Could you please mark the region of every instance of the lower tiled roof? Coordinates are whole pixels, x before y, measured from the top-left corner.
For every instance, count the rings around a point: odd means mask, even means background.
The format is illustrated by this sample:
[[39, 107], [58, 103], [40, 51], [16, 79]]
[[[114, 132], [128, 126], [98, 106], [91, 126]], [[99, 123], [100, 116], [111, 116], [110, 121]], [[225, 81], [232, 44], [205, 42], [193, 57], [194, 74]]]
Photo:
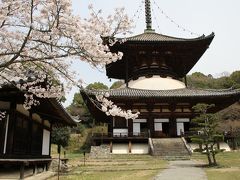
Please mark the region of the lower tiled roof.
[[142, 98], [162, 98], [167, 97], [165, 98], [174, 97], [203, 97], [224, 96], [229, 96], [234, 95], [239, 97], [240, 99], [240, 89], [223, 89], [219, 90], [215, 89], [198, 89], [188, 88], [169, 90], [145, 90], [139, 89], [125, 88], [121, 88], [121, 89], [101, 90], [86, 90], [87, 95], [97, 95], [104, 94], [108, 92], [111, 98], [117, 97], [121, 97]]

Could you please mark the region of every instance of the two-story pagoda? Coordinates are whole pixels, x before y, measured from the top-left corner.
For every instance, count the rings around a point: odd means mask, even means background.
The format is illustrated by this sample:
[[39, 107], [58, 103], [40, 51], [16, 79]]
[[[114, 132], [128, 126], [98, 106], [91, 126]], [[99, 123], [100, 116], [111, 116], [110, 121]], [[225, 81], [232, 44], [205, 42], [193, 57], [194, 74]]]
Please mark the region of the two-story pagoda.
[[[215, 108], [211, 111], [216, 112], [230, 105], [239, 100], [240, 96], [240, 91], [231, 89], [225, 90], [194, 89], [187, 87], [186, 74], [190, 71], [207, 49], [211, 43], [214, 37], [214, 33], [209, 35], [191, 39], [178, 38], [156, 33], [151, 26], [150, 0], [146, 0], [146, 30], [141, 34], [127, 38], [124, 43], [117, 43], [111, 47], [111, 52], [116, 52], [120, 51], [124, 54], [122, 60], [112, 63], [106, 66], [107, 77], [123, 80], [125, 81], [125, 85], [118, 89], [104, 91], [94, 90], [81, 92], [91, 113], [97, 121], [108, 123], [108, 136], [102, 135], [93, 139], [96, 145], [103, 143], [110, 144], [110, 151], [113, 153], [148, 153], [148, 138], [169, 138], [178, 137], [182, 133], [189, 130], [190, 121], [195, 116], [192, 107], [198, 103], [202, 103], [215, 104]], [[97, 95], [106, 93], [107, 91], [110, 95], [109, 99], [119, 106], [123, 109], [130, 109], [136, 112], [140, 112], [139, 118], [134, 120], [128, 120], [118, 117], [107, 116], [97, 108], [95, 106], [90, 99]], [[146, 146], [142, 145], [146, 142]]]

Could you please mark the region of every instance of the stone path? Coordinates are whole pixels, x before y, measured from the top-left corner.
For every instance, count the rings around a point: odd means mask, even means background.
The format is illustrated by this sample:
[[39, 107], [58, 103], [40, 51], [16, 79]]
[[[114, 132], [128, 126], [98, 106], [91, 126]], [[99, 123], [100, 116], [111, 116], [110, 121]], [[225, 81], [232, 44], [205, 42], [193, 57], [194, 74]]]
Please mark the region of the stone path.
[[182, 161], [171, 161], [169, 162], [170, 164], [168, 168], [164, 170], [155, 177], [154, 180], [207, 180], [207, 177], [204, 171], [201, 167], [198, 167], [198, 165], [202, 165], [201, 164], [191, 160], [184, 160]]

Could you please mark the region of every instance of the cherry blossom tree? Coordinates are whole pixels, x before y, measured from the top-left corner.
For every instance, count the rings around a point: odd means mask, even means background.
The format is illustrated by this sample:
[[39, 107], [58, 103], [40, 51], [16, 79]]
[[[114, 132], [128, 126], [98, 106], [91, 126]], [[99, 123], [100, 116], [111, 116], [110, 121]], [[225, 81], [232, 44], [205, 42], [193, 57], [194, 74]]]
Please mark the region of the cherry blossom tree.
[[[109, 45], [113, 45], [116, 41], [114, 37], [119, 34], [128, 33], [131, 27], [131, 21], [122, 8], [116, 9], [114, 14], [110, 15], [106, 18], [102, 17], [101, 11], [95, 11], [91, 5], [89, 6], [90, 12], [90, 17], [86, 19], [81, 18], [72, 14], [71, 0], [0, 0], [0, 84], [10, 83], [25, 93], [25, 108], [28, 109], [39, 103], [37, 98], [61, 98], [64, 92], [69, 90], [73, 85], [82, 88], [81, 82], [77, 81], [75, 73], [70, 70], [72, 63], [79, 60], [88, 62], [91, 66], [98, 67], [103, 67], [107, 64], [119, 60], [124, 55], [120, 52], [114, 53], [109, 52]], [[102, 41], [108, 37], [109, 42], [105, 43]], [[65, 81], [64, 85], [60, 82]]]

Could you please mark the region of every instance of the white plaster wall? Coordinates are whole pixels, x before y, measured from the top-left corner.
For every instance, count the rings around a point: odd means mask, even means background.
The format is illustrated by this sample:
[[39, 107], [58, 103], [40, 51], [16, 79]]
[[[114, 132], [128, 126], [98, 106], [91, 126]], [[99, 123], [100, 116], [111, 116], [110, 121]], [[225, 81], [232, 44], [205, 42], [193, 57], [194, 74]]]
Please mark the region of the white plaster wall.
[[177, 118], [176, 121], [177, 122], [181, 123], [182, 122], [190, 122], [190, 119], [188, 118]]
[[154, 123], [154, 130], [157, 131], [162, 131], [162, 123]]
[[[231, 150], [228, 144], [224, 142], [221, 142], [220, 145], [220, 149], [225, 149], [226, 152], [232, 151]], [[192, 153], [195, 149], [199, 148], [199, 145], [195, 143], [188, 143], [192, 150]]]
[[8, 137], [8, 133], [9, 119], [9, 115], [7, 115], [6, 124], [5, 131], [4, 144], [3, 150], [3, 154], [6, 154], [7, 143]]
[[184, 123], [182, 122], [177, 122], [177, 135], [180, 136], [181, 135], [181, 131], [184, 132]]
[[128, 136], [128, 129], [113, 129], [113, 135], [116, 136], [121, 136], [119, 135], [124, 136]]
[[141, 131], [140, 130], [140, 123], [133, 123], [133, 135], [137, 136], [138, 135], [139, 135]]
[[228, 144], [224, 142], [221, 142], [220, 145], [220, 149], [225, 149], [225, 151], [231, 151], [231, 150]]
[[172, 77], [163, 78], [159, 76], [154, 76], [150, 78], [141, 77], [136, 80], [131, 80], [128, 85], [131, 88], [139, 89], [156, 90], [166, 90], [177, 89], [186, 88], [185, 84], [183, 82], [170, 78]]
[[160, 119], [154, 119], [154, 122], [158, 123], [169, 122], [169, 119], [167, 118], [162, 118]]
[[50, 131], [49, 131], [45, 129], [43, 131], [43, 136], [42, 151], [42, 155], [49, 155], [50, 140]]
[[117, 144], [113, 143], [112, 150], [112, 154], [128, 154], [129, 150], [128, 149], [128, 144]]
[[[149, 148], [148, 144], [132, 143], [131, 148], [131, 154], [148, 154], [149, 152]], [[129, 154], [129, 147], [127, 143], [121, 144], [113, 143], [112, 150], [112, 154]]]
[[148, 144], [141, 144], [133, 143], [132, 146], [131, 153], [134, 154], [148, 154], [149, 153], [149, 149]]
[[147, 119], [133, 119], [133, 123], [143, 123], [147, 122]]

